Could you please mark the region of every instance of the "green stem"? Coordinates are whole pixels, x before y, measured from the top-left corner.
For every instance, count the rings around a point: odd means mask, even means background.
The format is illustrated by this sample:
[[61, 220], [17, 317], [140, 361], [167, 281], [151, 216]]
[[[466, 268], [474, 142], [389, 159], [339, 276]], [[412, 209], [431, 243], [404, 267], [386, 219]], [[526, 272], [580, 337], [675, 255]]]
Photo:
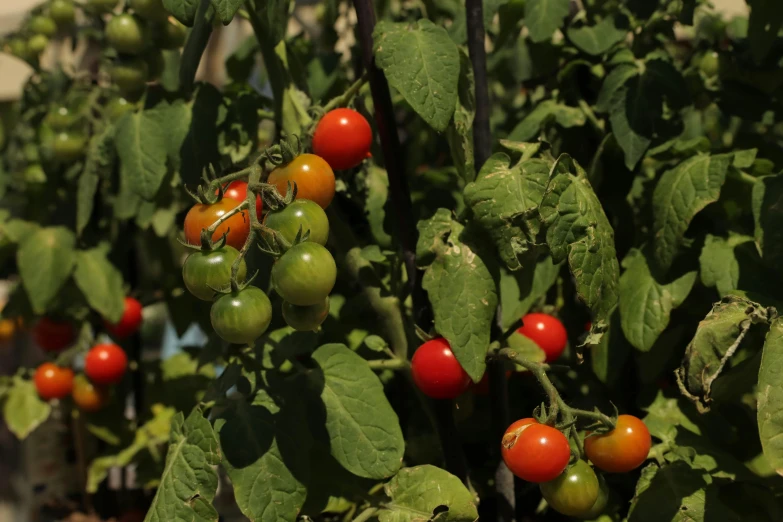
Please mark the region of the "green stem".
[[213, 234], [218, 227], [233, 216], [243, 211], [248, 208], [247, 202], [242, 202], [234, 208], [222, 215], [210, 226], [202, 230], [201, 237], [202, 244], [210, 244]]
[[284, 85], [283, 82], [283, 73], [280, 62], [274, 50], [274, 46], [265, 33], [263, 23], [259, 17], [251, 0], [246, 0], [245, 4], [248, 14], [248, 18], [259, 44], [272, 91], [275, 105], [274, 118], [278, 130], [282, 128], [282, 109]]
[[327, 103], [322, 109], [327, 112], [339, 107], [348, 105], [361, 89], [368, 81], [368, 75], [365, 71], [365, 74], [351, 85], [343, 94], [334, 98]]
[[594, 129], [603, 137], [605, 134], [604, 123], [597, 118], [592, 108], [585, 100], [581, 99], [577, 102], [579, 106], [585, 114], [589, 122]]
[[409, 364], [407, 360], [398, 359], [397, 357], [392, 359], [380, 360], [371, 360], [367, 361], [371, 369], [376, 370], [382, 370], [386, 369], [395, 370], [403, 370], [408, 368]]
[[209, 184], [208, 191], [213, 192], [217, 190], [218, 186], [222, 186], [232, 181], [239, 180], [243, 180], [247, 178], [250, 174], [255, 166], [254, 165], [238, 171], [228, 174], [212, 180]]
[[353, 522], [365, 522], [371, 518], [376, 515], [380, 508], [374, 507], [369, 507], [361, 512], [357, 517], [353, 519]]

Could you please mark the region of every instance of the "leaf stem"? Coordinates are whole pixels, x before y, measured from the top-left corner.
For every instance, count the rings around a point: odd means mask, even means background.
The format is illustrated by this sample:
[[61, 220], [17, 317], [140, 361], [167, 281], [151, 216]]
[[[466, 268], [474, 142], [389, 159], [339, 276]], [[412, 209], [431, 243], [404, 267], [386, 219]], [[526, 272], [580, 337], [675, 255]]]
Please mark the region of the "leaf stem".
[[283, 94], [284, 89], [283, 80], [283, 73], [281, 64], [274, 50], [274, 46], [265, 33], [263, 23], [256, 12], [254, 3], [250, 0], [246, 0], [245, 5], [247, 10], [248, 18], [257, 39], [262, 55], [272, 91], [275, 107], [274, 114], [274, 118], [278, 132], [282, 127], [282, 116]]
[[327, 112], [342, 106], [348, 105], [361, 89], [368, 81], [369, 76], [366, 71], [362, 76], [351, 85], [343, 94], [332, 99], [323, 107], [324, 111]]
[[221, 216], [207, 228], [203, 229], [201, 235], [202, 243], [211, 241], [212, 235], [219, 226], [235, 215], [247, 209], [248, 205], [246, 201], [241, 203]]
[[353, 519], [353, 522], [365, 522], [371, 518], [376, 515], [380, 508], [374, 507], [369, 507], [361, 512], [357, 517]]
[[473, 71], [475, 86], [475, 116], [473, 122], [473, 130], [474, 150], [476, 171], [478, 171], [489, 157], [491, 152], [491, 135], [489, 119], [490, 106], [487, 75], [485, 41], [485, 31], [483, 23], [483, 6], [481, 0], [466, 0], [466, 9], [468, 48]]
[[386, 369], [395, 370], [406, 370], [409, 366], [409, 361], [396, 358], [391, 359], [375, 360], [368, 360], [367, 362], [371, 369], [376, 370], [382, 370]]

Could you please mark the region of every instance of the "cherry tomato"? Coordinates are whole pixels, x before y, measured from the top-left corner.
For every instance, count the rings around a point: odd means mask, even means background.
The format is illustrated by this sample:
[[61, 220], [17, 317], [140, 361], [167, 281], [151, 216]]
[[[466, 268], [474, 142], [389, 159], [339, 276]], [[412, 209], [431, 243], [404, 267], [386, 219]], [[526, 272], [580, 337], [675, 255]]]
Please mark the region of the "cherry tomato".
[[651, 437], [648, 429], [644, 423], [636, 417], [631, 415], [619, 415], [615, 429], [607, 433], [598, 435], [591, 435], [585, 438], [585, 451], [588, 458], [595, 466], [606, 472], [621, 473], [628, 472], [640, 466], [647, 458], [651, 445]]
[[28, 47], [27, 40], [20, 38], [13, 38], [8, 41], [8, 49], [11, 54], [23, 60], [27, 60], [31, 58], [31, 53]]
[[117, 344], [99, 344], [90, 349], [85, 358], [85, 373], [92, 382], [98, 385], [104, 386], [117, 383], [121, 381], [126, 371], [128, 362], [125, 352]]
[[325, 212], [318, 204], [306, 199], [298, 199], [280, 210], [270, 212], [267, 216], [265, 222], [266, 226], [279, 232], [289, 243], [293, 242], [301, 226], [303, 234], [309, 230], [310, 234], [308, 240], [325, 246], [329, 233], [329, 222]]
[[0, 343], [6, 343], [12, 340], [18, 331], [23, 328], [23, 322], [21, 317], [14, 318], [16, 319], [8, 318], [0, 319]]
[[136, 55], [141, 53], [147, 48], [148, 38], [146, 27], [143, 21], [136, 17], [128, 14], [120, 14], [112, 17], [107, 24], [105, 29], [105, 33], [108, 44], [120, 53]]
[[143, 90], [150, 76], [149, 71], [149, 65], [144, 59], [136, 57], [118, 59], [111, 65], [110, 74], [112, 81], [123, 95], [133, 96]]
[[102, 409], [108, 402], [110, 398], [109, 390], [95, 385], [84, 376], [80, 374], [73, 380], [73, 389], [71, 393], [73, 401], [80, 410], [89, 413], [93, 413]]
[[214, 302], [210, 311], [211, 323], [216, 333], [225, 341], [236, 344], [251, 344], [263, 334], [269, 326], [272, 316], [272, 306], [268, 297], [260, 288], [249, 286], [239, 291], [223, 295]]
[[305, 242], [294, 246], [284, 253], [282, 257], [274, 263], [271, 273], [271, 280], [277, 293], [287, 302], [300, 306], [309, 306], [321, 303], [330, 293], [336, 281], [336, 265], [334, 259], [326, 248], [316, 243]]
[[[193, 206], [186, 216], [184, 224], [185, 238], [188, 243], [194, 245], [200, 245], [202, 229], [208, 228], [222, 216], [240, 204], [240, 202], [229, 198], [224, 198], [213, 204], [197, 204]], [[226, 244], [240, 250], [247, 239], [250, 229], [250, 222], [247, 210], [243, 210], [239, 213], [235, 214], [219, 225], [214, 232], [211, 239], [216, 242], [227, 231]]]
[[163, 5], [162, 0], [130, 0], [130, 6], [136, 14], [150, 21], [163, 21], [167, 19], [169, 15]]
[[581, 517], [588, 520], [592, 520], [598, 518], [606, 509], [609, 500], [610, 492], [605, 480], [601, 474], [596, 474], [599, 482], [599, 490], [597, 498], [592, 507], [586, 512], [581, 515]]
[[58, 162], [67, 163], [73, 162], [83, 157], [87, 144], [87, 138], [82, 132], [72, 132], [64, 131], [55, 134], [52, 144], [52, 150], [53, 156]]
[[[237, 201], [244, 202], [247, 197], [247, 182], [240, 180], [236, 180], [229, 183], [224, 189], [224, 197]], [[263, 201], [259, 193], [256, 197], [256, 214], [259, 220], [262, 218]], [[216, 191], [217, 194], [220, 191]]]
[[104, 325], [112, 337], [119, 339], [125, 338], [137, 332], [142, 322], [142, 306], [139, 301], [131, 297], [125, 297], [124, 302], [125, 307], [121, 319], [115, 325], [104, 320]]
[[370, 155], [370, 149], [372, 142], [372, 130], [366, 119], [359, 112], [346, 108], [340, 108], [331, 111], [324, 115], [317, 125], [313, 137], [313, 152], [324, 159], [334, 170], [344, 170], [354, 168]]
[[137, 109], [137, 105], [129, 101], [124, 97], [118, 96], [119, 97], [112, 98], [106, 106], [105, 112], [111, 122], [116, 122], [123, 115], [128, 112], [132, 112]]
[[75, 23], [75, 8], [73, 3], [69, 0], [52, 0], [49, 6], [49, 16], [53, 19], [60, 30], [71, 28]]
[[49, 43], [49, 38], [44, 35], [40, 34], [36, 34], [31, 37], [27, 42], [27, 50], [34, 55], [38, 55], [44, 51], [47, 47]]
[[555, 317], [544, 313], [531, 313], [523, 316], [523, 325], [517, 331], [535, 342], [546, 353], [546, 362], [552, 362], [558, 359], [566, 347], [567, 341], [567, 333], [561, 321]]
[[53, 130], [60, 131], [66, 130], [74, 125], [78, 119], [78, 115], [73, 112], [66, 106], [58, 106], [47, 114], [45, 120]]
[[75, 337], [75, 333], [72, 325], [67, 322], [61, 322], [55, 321], [44, 316], [37, 322], [33, 328], [33, 337], [36, 344], [44, 350], [51, 352], [60, 351], [72, 343]]
[[85, 7], [87, 11], [97, 14], [104, 14], [112, 12], [117, 5], [119, 0], [88, 0]]
[[[195, 252], [188, 257], [183, 266], [183, 279], [186, 287], [192, 295], [202, 300], [211, 301], [215, 295], [215, 289], [226, 289], [230, 285], [231, 269], [233, 263], [239, 255], [238, 251], [229, 245], [222, 248], [210, 251], [201, 251]], [[240, 283], [245, 280], [247, 269], [244, 258], [240, 263], [237, 278]]]
[[699, 63], [699, 69], [706, 77], [711, 78], [715, 77], [719, 71], [719, 56], [717, 52], [709, 51], [704, 54]]
[[298, 306], [287, 302], [283, 302], [282, 311], [285, 322], [291, 327], [299, 331], [312, 331], [317, 329], [324, 321], [328, 317], [330, 306], [328, 297], [321, 303], [309, 306]]
[[74, 379], [73, 371], [69, 368], [60, 367], [55, 364], [47, 362], [42, 364], [36, 369], [33, 380], [38, 394], [43, 400], [60, 399], [66, 397], [72, 390]]
[[542, 483], [539, 487], [543, 496], [553, 509], [566, 516], [581, 517], [590, 512], [597, 501], [600, 489], [597, 476], [588, 463], [583, 460], [579, 460], [554, 480]]
[[48, 38], [53, 37], [57, 32], [57, 26], [55, 22], [52, 18], [47, 16], [38, 15], [31, 18], [29, 24], [29, 29], [33, 34], [46, 36]]
[[463, 393], [471, 383], [471, 379], [457, 360], [447, 340], [443, 338], [436, 338], [422, 344], [414, 353], [411, 363], [411, 371], [413, 379], [418, 388], [427, 396], [437, 399], [453, 399]]
[[332, 201], [335, 191], [335, 177], [332, 169], [324, 159], [313, 154], [301, 154], [288, 164], [277, 168], [270, 173], [268, 183], [276, 185], [277, 189], [282, 195], [286, 194], [288, 181], [296, 182], [297, 187], [297, 199], [307, 199], [315, 202], [325, 209]]
[[564, 471], [570, 459], [570, 448], [567, 438], [555, 428], [542, 424], [531, 418], [525, 418], [512, 423], [504, 434], [501, 445], [501, 450], [504, 461], [508, 467], [517, 477], [530, 482], [538, 483], [552, 481]]

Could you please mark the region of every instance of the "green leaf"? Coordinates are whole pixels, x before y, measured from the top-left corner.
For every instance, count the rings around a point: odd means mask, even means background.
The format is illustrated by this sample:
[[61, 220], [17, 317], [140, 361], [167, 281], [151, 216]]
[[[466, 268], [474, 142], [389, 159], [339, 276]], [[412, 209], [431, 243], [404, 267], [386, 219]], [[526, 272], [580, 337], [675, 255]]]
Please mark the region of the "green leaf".
[[[238, 10], [242, 6], [243, 0], [211, 0], [212, 5], [214, 8], [217, 15], [224, 25], [228, 25], [231, 21]], [[268, 1], [263, 3], [269, 3]]]
[[384, 394], [382, 384], [364, 359], [343, 345], [329, 344], [317, 349], [311, 356], [320, 368], [322, 381], [315, 382], [326, 410], [325, 426], [329, 437], [332, 456], [347, 470], [360, 477], [379, 479], [391, 476], [401, 467], [405, 444], [397, 416]]
[[473, 246], [473, 238], [459, 223], [451, 222], [451, 232], [447, 240], [437, 247], [435, 261], [427, 268], [421, 284], [427, 292], [433, 309], [435, 330], [448, 341], [457, 359], [474, 382], [479, 382], [485, 371], [491, 324], [495, 314], [498, 298], [495, 282], [489, 269]]
[[642, 351], [649, 351], [660, 335], [668, 326], [671, 311], [682, 303], [689, 293], [696, 279], [697, 272], [689, 272], [668, 284], [659, 283], [651, 272], [645, 257], [639, 250], [632, 249], [623, 261], [624, 272], [619, 280], [619, 308], [623, 333], [634, 347]]
[[682, 397], [672, 398], [665, 395], [663, 391], [659, 390], [651, 404], [644, 409], [649, 413], [642, 420], [648, 428], [652, 436], [664, 442], [674, 442], [678, 431], [686, 430], [696, 435], [702, 435], [701, 428], [689, 417], [698, 414], [694, 410], [693, 406]]
[[193, 26], [196, 17], [196, 13], [200, 0], [162, 0], [164, 8], [180, 22], [189, 27]]
[[445, 29], [434, 24], [430, 20], [422, 19], [412, 25], [382, 21], [377, 24], [373, 36], [377, 64], [384, 72], [391, 87], [398, 90], [415, 111], [432, 127], [438, 131], [445, 131], [457, 105], [460, 62], [457, 46], [449, 37]]
[[[625, 370], [625, 364], [631, 352], [631, 346], [623, 334], [618, 309], [615, 309], [609, 321], [609, 326], [602, 336], [599, 343], [590, 348], [590, 357], [591, 367], [595, 375], [601, 382], [610, 386], [615, 383]], [[622, 300], [619, 305], [622, 306]]]
[[655, 123], [661, 112], [660, 104], [649, 91], [642, 80], [644, 78], [631, 75], [625, 82], [624, 86], [616, 90], [612, 97], [610, 109], [610, 120], [612, 131], [625, 156], [625, 165], [631, 171], [642, 157], [652, 141]]
[[780, 385], [783, 378], [783, 319], [777, 318], [772, 322], [764, 344], [761, 363], [758, 376], [757, 409], [757, 419], [762, 448], [766, 458], [778, 474], [783, 474], [783, 440], [780, 436], [783, 431], [783, 389]]
[[12, 386], [7, 390], [3, 410], [4, 421], [9, 430], [19, 439], [24, 439], [49, 417], [51, 410], [50, 405], [39, 398], [35, 385], [32, 381], [26, 380], [16, 376], [12, 382]]
[[500, 282], [499, 286], [503, 328], [508, 328], [517, 320], [526, 314], [535, 303], [547, 293], [558, 277], [560, 266], [553, 263], [551, 257], [547, 255], [537, 261], [535, 267], [527, 267], [523, 270], [511, 272], [501, 267]]
[[653, 195], [653, 237], [654, 257], [661, 268], [668, 271], [678, 251], [688, 227], [695, 215], [710, 203], [717, 201], [732, 159], [730, 153], [721, 155], [697, 155], [684, 161], [672, 169], [665, 172], [658, 182]]
[[475, 89], [473, 72], [469, 57], [465, 51], [460, 48], [460, 72], [458, 86], [458, 100], [452, 124], [448, 127], [446, 136], [449, 144], [453, 163], [462, 178], [467, 182], [472, 181], [475, 177], [475, 167], [472, 126], [475, 115]]
[[167, 154], [167, 141], [168, 137], [158, 118], [145, 111], [127, 113], [118, 121], [116, 135], [117, 152], [122, 163], [125, 178], [129, 184], [129, 188], [143, 199], [150, 200], [155, 197], [167, 172], [166, 162]]
[[606, 52], [615, 44], [624, 40], [628, 33], [628, 19], [624, 16], [610, 16], [606, 17], [594, 26], [582, 25], [584, 26], [576, 28], [570, 26], [567, 31], [567, 35], [577, 48], [589, 54], [597, 56]]
[[156, 494], [148, 511], [145, 522], [167, 522], [173, 520], [187, 520], [193, 522], [218, 522], [218, 515], [212, 504], [216, 491], [218, 482], [217, 474], [213, 467], [219, 461], [217, 440], [211, 425], [203, 416], [200, 410], [196, 409], [185, 419], [181, 412], [176, 414], [171, 421], [171, 431], [165, 467]]
[[735, 253], [735, 248], [753, 241], [751, 237], [738, 234], [730, 234], [729, 238], [724, 238], [707, 234], [699, 260], [701, 268], [701, 280], [704, 285], [710, 287], [716, 287], [721, 297], [738, 288], [740, 276], [740, 264]]
[[416, 248], [416, 257], [417, 265], [422, 268], [428, 266], [435, 258], [436, 253], [443, 248], [445, 236], [451, 231], [451, 211], [440, 207], [431, 218], [419, 221], [417, 225], [419, 236]]
[[69, 278], [73, 270], [76, 260], [74, 249], [75, 237], [71, 231], [63, 227], [51, 227], [37, 230], [24, 240], [17, 253], [17, 263], [22, 282], [28, 296], [34, 312], [42, 314]]
[[388, 200], [388, 175], [385, 169], [380, 168], [373, 164], [367, 170], [367, 176], [365, 180], [367, 186], [365, 204], [365, 209], [369, 226], [373, 237], [381, 248], [389, 248], [392, 244], [392, 237], [385, 229], [384, 225], [386, 217], [385, 206]]
[[143, 112], [149, 119], [154, 120], [165, 135], [166, 157], [169, 163], [175, 171], [180, 170], [183, 156], [192, 153], [185, 145], [191, 125], [191, 107], [183, 100], [176, 100], [170, 103], [164, 101], [159, 103], [153, 108]]
[[107, 258], [105, 253], [102, 249], [96, 248], [90, 250], [77, 252], [74, 280], [84, 295], [89, 305], [104, 318], [113, 323], [118, 322], [122, 317], [124, 309], [124, 295], [122, 274]]
[[553, 120], [563, 127], [567, 128], [584, 125], [586, 121], [585, 114], [581, 109], [560, 104], [552, 100], [546, 100], [537, 104], [535, 108], [518, 124], [514, 128], [509, 135], [508, 139], [514, 141], [530, 141], [537, 137], [541, 128], [549, 121]]
[[268, 34], [268, 41], [271, 46], [275, 46], [284, 39], [288, 22], [291, 0], [268, 0], [256, 3], [257, 11], [265, 29]]
[[410, 468], [403, 468], [384, 487], [384, 491], [391, 501], [380, 510], [377, 515], [380, 522], [419, 522], [425, 520], [437, 520], [441, 522], [475, 522], [478, 518], [477, 507], [473, 496], [457, 477], [432, 465], [424, 465]]
[[[539, 211], [553, 261], [557, 263], [567, 260], [569, 268], [576, 281], [576, 289], [580, 298], [592, 311], [592, 333], [599, 333], [607, 322], [612, 311], [617, 306], [618, 296], [619, 263], [617, 259], [614, 241], [614, 232], [595, 193], [590, 184], [583, 169], [567, 155], [563, 154], [556, 161]], [[599, 340], [592, 336], [593, 341]]]
[[622, 63], [616, 67], [606, 76], [599, 92], [595, 107], [595, 110], [599, 112], [610, 112], [615, 94], [619, 90], [633, 77], [638, 75], [640, 71], [635, 63], [628, 64]]
[[569, 8], [570, 4], [569, 0], [527, 0], [525, 4], [525, 11], [524, 22], [528, 30], [530, 39], [534, 42], [541, 42], [552, 38], [554, 31], [562, 27], [565, 18], [569, 13]]
[[102, 132], [93, 136], [90, 142], [84, 168], [79, 178], [76, 196], [76, 233], [80, 236], [89, 222], [93, 211], [95, 196], [100, 179], [109, 177], [112, 173], [116, 155], [114, 143], [114, 130], [113, 126], [107, 126]]
[[753, 0], [751, 5], [747, 31], [750, 48], [753, 58], [757, 64], [761, 64], [773, 46], [783, 23], [783, 11], [779, 2], [775, 0]]
[[783, 174], [774, 176], [766, 176], [757, 180], [753, 188], [752, 197], [752, 206], [755, 223], [755, 240], [762, 257], [769, 266], [778, 267], [783, 263], [783, 215]]
[[542, 159], [528, 159], [511, 166], [509, 157], [504, 153], [496, 153], [485, 162], [474, 183], [469, 183], [464, 190], [465, 203], [472, 209], [474, 217], [494, 241], [501, 259], [510, 270], [516, 270], [522, 267], [525, 255], [530, 259], [530, 242], [534, 240], [538, 229], [538, 221], [529, 218], [541, 202], [549, 175], [550, 163]]

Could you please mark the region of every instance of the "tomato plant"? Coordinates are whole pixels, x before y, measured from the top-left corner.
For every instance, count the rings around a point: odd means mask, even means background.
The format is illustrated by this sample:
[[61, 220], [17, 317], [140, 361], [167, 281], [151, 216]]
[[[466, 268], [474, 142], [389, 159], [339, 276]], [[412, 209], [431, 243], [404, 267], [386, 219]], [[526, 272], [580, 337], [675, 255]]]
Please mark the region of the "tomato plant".
[[280, 233], [286, 241], [293, 243], [301, 228], [302, 233], [309, 232], [308, 241], [322, 245], [326, 245], [329, 233], [329, 222], [325, 212], [319, 205], [312, 201], [304, 199], [298, 199], [281, 210], [271, 212], [267, 215], [265, 223], [268, 227]]
[[620, 415], [617, 420], [616, 428], [608, 433], [588, 436], [585, 440], [585, 449], [587, 457], [597, 467], [608, 472], [622, 473], [630, 471], [638, 467], [647, 459], [651, 444], [651, 438], [649, 430], [641, 420], [631, 415]]
[[336, 263], [327, 249], [318, 243], [305, 242], [294, 246], [275, 262], [271, 272], [271, 280], [276, 291], [285, 301], [298, 306], [310, 306], [319, 304], [328, 296], [334, 286], [336, 278]]
[[100, 344], [91, 348], [86, 354], [84, 367], [86, 376], [96, 385], [103, 386], [118, 383], [124, 377], [128, 364], [128, 360], [124, 350], [115, 344]]
[[144, 22], [132, 15], [128, 14], [119, 14], [112, 17], [106, 25], [105, 33], [108, 44], [119, 52], [132, 55], [138, 55], [147, 48], [149, 44], [147, 30]]
[[71, 323], [58, 321], [45, 317], [37, 321], [33, 327], [33, 336], [36, 344], [44, 350], [52, 352], [60, 351], [72, 343], [75, 337], [75, 333]]
[[118, 88], [123, 95], [131, 95], [138, 94], [143, 88], [151, 75], [149, 63], [144, 59], [136, 57], [118, 59], [112, 66], [110, 74], [112, 81]]
[[414, 353], [411, 363], [411, 373], [416, 386], [427, 396], [438, 399], [451, 399], [455, 398], [464, 392], [470, 384], [470, 377], [464, 370], [455, 357], [448, 342], [443, 337], [424, 342]]
[[[224, 246], [215, 250], [201, 251], [190, 254], [183, 265], [183, 280], [188, 291], [196, 297], [206, 301], [211, 301], [215, 295], [217, 290], [229, 289], [231, 278], [231, 267], [239, 256], [239, 252], [231, 246]], [[237, 276], [240, 282], [244, 281], [247, 271], [247, 266], [243, 258], [239, 265]]]
[[54, 21], [59, 30], [67, 29], [74, 25], [75, 21], [76, 11], [74, 4], [69, 0], [52, 0], [49, 6], [49, 15]]
[[598, 478], [590, 466], [584, 460], [578, 460], [556, 479], [540, 484], [541, 493], [551, 507], [564, 515], [582, 518], [591, 513], [598, 499], [600, 490]]
[[313, 148], [314, 154], [324, 159], [333, 170], [342, 170], [354, 168], [368, 157], [372, 141], [372, 131], [368, 122], [360, 113], [348, 108], [341, 108], [330, 111], [321, 118], [313, 134]]
[[559, 319], [550, 315], [543, 313], [531, 313], [523, 317], [523, 326], [516, 331], [535, 342], [542, 349], [546, 356], [546, 362], [551, 362], [557, 360], [563, 352], [567, 344], [568, 340], [567, 333], [563, 324]]
[[539, 483], [551, 481], [560, 475], [566, 469], [571, 455], [568, 441], [562, 433], [553, 427], [542, 424], [531, 418], [525, 418], [514, 422], [507, 428], [501, 443], [501, 450], [503, 459], [508, 467], [517, 477], [530, 482]]
[[59, 399], [63, 398], [70, 394], [74, 383], [74, 376], [73, 371], [69, 368], [60, 367], [52, 363], [47, 362], [40, 365], [36, 370], [33, 378], [38, 395], [44, 400]]
[[124, 308], [122, 316], [118, 322], [114, 323], [105, 320], [104, 323], [108, 332], [114, 337], [118, 339], [123, 339], [137, 332], [142, 322], [142, 306], [140, 302], [134, 298], [130, 297], [125, 297], [124, 302]]
[[[230, 199], [241, 202], [246, 200], [247, 196], [247, 182], [240, 180], [236, 180], [229, 183], [224, 189], [224, 197]], [[256, 213], [258, 218], [261, 219], [263, 212], [263, 201], [260, 195], [256, 195]]]
[[282, 304], [282, 314], [287, 325], [299, 331], [309, 331], [316, 330], [325, 320], [328, 316], [330, 308], [329, 303], [329, 299], [327, 296], [322, 303], [306, 306], [300, 306], [285, 302]]
[[[226, 215], [238, 206], [240, 202], [229, 198], [224, 198], [214, 204], [197, 204], [192, 207], [185, 217], [184, 226], [185, 240], [192, 245], [197, 245], [201, 243], [202, 230], [208, 228], [219, 219]], [[239, 250], [244, 244], [249, 233], [250, 225], [247, 211], [243, 210], [226, 218], [212, 233], [212, 241], [216, 241], [226, 234], [226, 244]]]
[[268, 182], [275, 185], [280, 193], [286, 195], [288, 182], [296, 183], [298, 199], [305, 199], [313, 201], [324, 209], [330, 205], [335, 193], [335, 179], [333, 170], [324, 159], [314, 154], [305, 153], [298, 156], [284, 166], [278, 167], [269, 174]]
[[213, 304], [210, 311], [211, 324], [217, 334], [225, 341], [236, 344], [243, 344], [252, 343], [266, 331], [271, 321], [272, 313], [271, 302], [265, 293], [257, 287], [249, 286], [241, 290], [218, 297]]
[[108, 389], [97, 386], [88, 380], [85, 375], [80, 374], [73, 378], [73, 384], [71, 393], [73, 401], [79, 410], [89, 413], [93, 413], [102, 410], [110, 398], [110, 393]]

